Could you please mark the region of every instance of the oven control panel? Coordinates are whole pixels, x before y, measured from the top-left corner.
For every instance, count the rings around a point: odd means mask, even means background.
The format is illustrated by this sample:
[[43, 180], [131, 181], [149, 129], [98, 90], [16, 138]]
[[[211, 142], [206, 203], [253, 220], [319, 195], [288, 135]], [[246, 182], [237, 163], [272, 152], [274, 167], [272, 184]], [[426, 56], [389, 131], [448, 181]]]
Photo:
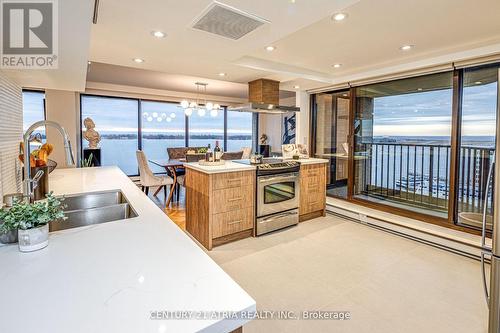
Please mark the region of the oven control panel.
[[300, 169], [300, 165], [298, 162], [294, 161], [284, 161], [286, 162], [270, 163], [264, 163], [258, 166], [258, 174], [261, 175], [274, 174], [281, 173], [294, 172], [299, 170]]

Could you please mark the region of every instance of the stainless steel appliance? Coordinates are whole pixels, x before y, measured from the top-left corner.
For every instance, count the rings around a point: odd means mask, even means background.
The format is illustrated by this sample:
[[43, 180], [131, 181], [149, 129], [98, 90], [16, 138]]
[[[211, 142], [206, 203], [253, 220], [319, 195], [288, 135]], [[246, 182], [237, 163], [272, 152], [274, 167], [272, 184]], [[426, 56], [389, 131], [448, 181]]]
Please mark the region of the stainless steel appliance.
[[[491, 183], [493, 183], [493, 194], [492, 198], [493, 212], [492, 239], [492, 248], [486, 247], [486, 203], [484, 206], [482, 229], [482, 249], [481, 259], [483, 282], [486, 300], [489, 308], [489, 316], [488, 333], [500, 333], [500, 153], [496, 151], [494, 161], [491, 165], [488, 180], [487, 191]], [[498, 85], [497, 100], [497, 113], [496, 126], [497, 130], [496, 141], [496, 150], [500, 149], [500, 136], [498, 132], [500, 128], [500, 85]], [[490, 287], [488, 291], [485, 263], [485, 256], [491, 257], [490, 282]], [[500, 68], [498, 75], [500, 79]]]
[[[289, 226], [298, 224], [299, 220], [299, 211], [298, 213], [300, 188], [299, 177], [300, 164], [295, 161], [284, 161], [280, 159], [269, 159], [263, 159], [262, 163], [256, 165], [257, 169], [256, 194], [256, 235], [260, 235]], [[241, 160], [236, 162], [247, 164], [251, 164], [250, 161]]]

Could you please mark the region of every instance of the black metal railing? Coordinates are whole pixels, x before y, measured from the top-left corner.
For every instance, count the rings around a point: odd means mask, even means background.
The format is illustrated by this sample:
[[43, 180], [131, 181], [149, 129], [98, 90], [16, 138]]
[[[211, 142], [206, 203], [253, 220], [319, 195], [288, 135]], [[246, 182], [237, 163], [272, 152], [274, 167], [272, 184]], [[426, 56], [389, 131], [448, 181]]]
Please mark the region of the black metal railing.
[[[414, 144], [406, 143], [364, 143], [357, 146], [362, 152], [356, 153], [356, 186], [355, 193], [395, 200], [407, 204], [415, 205], [435, 210], [445, 211], [448, 207], [450, 188], [450, 178], [451, 146], [447, 145]], [[458, 174], [459, 179], [457, 191], [460, 211], [481, 212], [486, 198], [490, 201], [492, 195], [487, 195], [486, 186], [488, 172], [490, 164], [493, 158], [494, 149], [481, 147], [470, 147], [462, 146], [460, 153], [460, 166]]]

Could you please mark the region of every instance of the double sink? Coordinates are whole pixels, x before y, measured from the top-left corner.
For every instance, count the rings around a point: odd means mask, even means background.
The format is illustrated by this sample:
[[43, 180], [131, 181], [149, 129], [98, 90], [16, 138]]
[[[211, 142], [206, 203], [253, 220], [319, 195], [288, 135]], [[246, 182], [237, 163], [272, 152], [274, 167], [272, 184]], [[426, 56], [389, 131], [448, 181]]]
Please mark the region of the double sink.
[[55, 231], [92, 225], [137, 217], [138, 215], [121, 191], [117, 190], [111, 191], [93, 192], [75, 195], [64, 196], [63, 202], [66, 207], [64, 212], [67, 219], [62, 221], [55, 221], [49, 224], [49, 231]]

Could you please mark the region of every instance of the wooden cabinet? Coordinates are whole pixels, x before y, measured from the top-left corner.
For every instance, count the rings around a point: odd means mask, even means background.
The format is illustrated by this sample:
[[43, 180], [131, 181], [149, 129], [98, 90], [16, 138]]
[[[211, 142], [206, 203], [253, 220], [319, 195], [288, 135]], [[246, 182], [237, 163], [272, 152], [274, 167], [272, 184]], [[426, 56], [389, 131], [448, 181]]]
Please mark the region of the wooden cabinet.
[[242, 171], [210, 174], [187, 168], [185, 177], [186, 195], [186, 230], [206, 248], [210, 250], [214, 246], [220, 245], [235, 240], [252, 236], [254, 231], [255, 211], [255, 171]]
[[308, 220], [317, 217], [325, 215], [326, 201], [326, 164], [323, 163], [319, 164], [305, 164], [301, 165], [300, 176], [300, 204], [299, 209], [300, 221]]

